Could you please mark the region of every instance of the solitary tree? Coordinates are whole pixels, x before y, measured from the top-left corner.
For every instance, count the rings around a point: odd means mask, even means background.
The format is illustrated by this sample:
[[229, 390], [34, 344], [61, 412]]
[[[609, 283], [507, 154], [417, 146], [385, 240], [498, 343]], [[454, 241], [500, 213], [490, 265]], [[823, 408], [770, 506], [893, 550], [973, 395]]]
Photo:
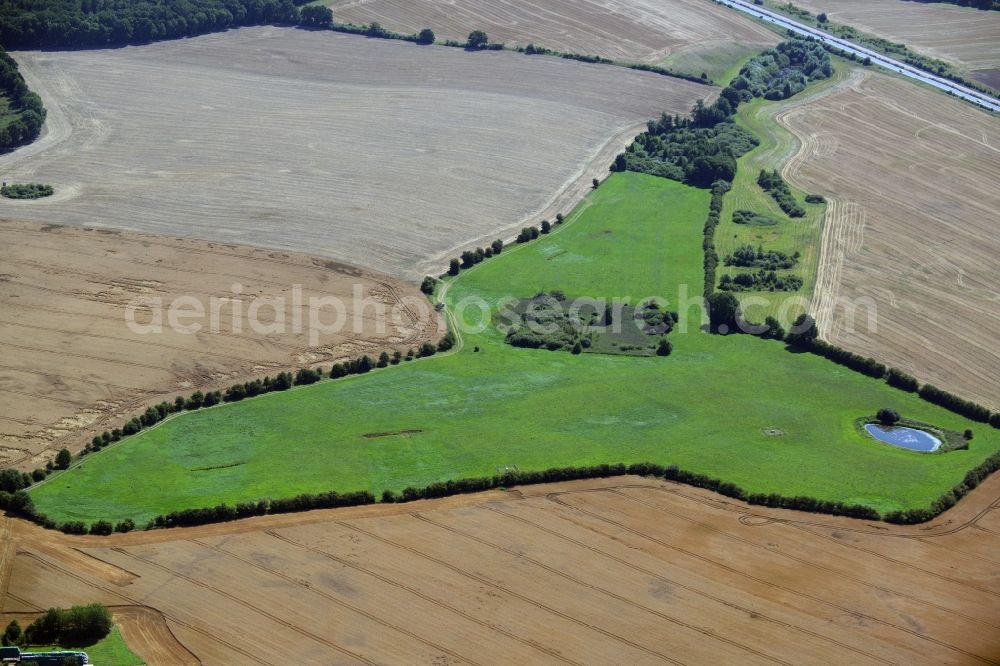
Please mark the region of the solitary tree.
[[825, 13], [820, 13], [817, 17], [817, 21], [822, 24], [824, 24], [828, 22], [828, 17], [826, 13], [824, 12]]
[[5, 646], [17, 645], [21, 643], [22, 637], [22, 630], [16, 619], [14, 619], [7, 625], [2, 638], [2, 644]]
[[672, 350], [672, 344], [668, 341], [666, 337], [660, 338], [656, 351], [656, 354], [660, 356], [667, 356], [671, 354]]
[[882, 408], [878, 410], [876, 417], [881, 424], [889, 426], [893, 425], [900, 420], [900, 415], [895, 409], [889, 408]]
[[818, 331], [815, 320], [809, 314], [802, 313], [794, 322], [785, 339], [787, 343], [793, 346], [808, 347], [818, 336]]
[[66, 469], [69, 467], [71, 460], [71, 455], [67, 448], [63, 448], [58, 453], [55, 460], [55, 465], [57, 469]]
[[323, 28], [328, 28], [332, 26], [333, 14], [329, 7], [322, 5], [309, 5], [300, 9], [300, 21], [302, 25]]
[[475, 30], [468, 35], [467, 48], [475, 50], [487, 48], [488, 40], [488, 36], [483, 30]]
[[723, 334], [737, 331], [739, 323], [742, 317], [738, 299], [730, 292], [721, 291], [713, 294], [709, 297], [708, 302], [710, 326], [712, 331]]
[[423, 28], [419, 33], [417, 39], [417, 43], [422, 45], [426, 45], [433, 44], [436, 39], [435, 33], [429, 28]]

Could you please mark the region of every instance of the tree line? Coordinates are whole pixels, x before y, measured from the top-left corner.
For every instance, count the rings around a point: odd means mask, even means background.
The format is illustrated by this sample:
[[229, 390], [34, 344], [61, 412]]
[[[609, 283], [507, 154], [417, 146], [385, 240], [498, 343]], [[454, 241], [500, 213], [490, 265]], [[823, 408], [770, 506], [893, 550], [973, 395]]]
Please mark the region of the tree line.
[[685, 182], [694, 186], [708, 188], [719, 180], [732, 182], [736, 171], [736, 159], [758, 145], [758, 140], [749, 132], [736, 124], [733, 119], [739, 105], [756, 97], [783, 99], [801, 91], [810, 81], [829, 77], [833, 71], [829, 55], [819, 43], [811, 39], [790, 39], [748, 61], [711, 106], [699, 100], [688, 118], [663, 114], [659, 120], [648, 122], [647, 129], [614, 162], [611, 171], [633, 170]]
[[2, 637], [2, 645], [37, 646], [62, 645], [85, 646], [95, 643], [104, 638], [110, 633], [112, 626], [112, 616], [105, 606], [96, 603], [82, 606], [74, 606], [68, 609], [58, 608], [50, 608], [26, 627], [23, 631], [17, 621], [13, 620], [6, 627]]
[[805, 214], [805, 210], [794, 198], [789, 187], [777, 169], [772, 171], [761, 170], [758, 176], [757, 183], [764, 190], [769, 193], [783, 211], [791, 218], [802, 218]]
[[[41, 99], [36, 93], [29, 91], [16, 62], [0, 47], [0, 93], [7, 99], [13, 119], [0, 129], [0, 152], [8, 152], [20, 146], [30, 143], [35, 140], [40, 132], [46, 117], [46, 112]], [[20, 189], [5, 188], [4, 196], [11, 198], [24, 198]], [[0, 43], [7, 45], [1, 38]]]

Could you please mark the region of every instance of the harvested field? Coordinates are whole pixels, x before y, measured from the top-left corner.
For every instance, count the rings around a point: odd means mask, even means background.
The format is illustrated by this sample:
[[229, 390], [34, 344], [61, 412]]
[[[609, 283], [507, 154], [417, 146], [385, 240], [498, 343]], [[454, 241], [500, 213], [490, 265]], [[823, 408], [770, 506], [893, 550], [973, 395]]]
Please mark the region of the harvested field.
[[[995, 408], [1000, 407], [1000, 313], [1000, 242], [994, 230], [1000, 202], [1000, 121], [962, 102], [882, 74], [869, 72], [826, 96], [795, 107], [778, 118], [802, 140], [801, 149], [785, 173], [801, 189], [826, 195], [830, 202], [825, 223], [821, 263], [813, 305], [825, 337], [840, 346], [875, 358], [933, 384]], [[877, 314], [874, 330], [867, 324], [872, 303]]]
[[[1000, 545], [1000, 478], [995, 476], [932, 524], [902, 527], [747, 506], [698, 489], [637, 477], [620, 477], [514, 489], [399, 505], [384, 505], [266, 517], [206, 527], [96, 537], [69, 537], [6, 518], [17, 552], [1, 606], [4, 613], [23, 612], [53, 605], [100, 601], [114, 606], [117, 622], [129, 606], [143, 606], [152, 626], [162, 614], [166, 628], [147, 633], [163, 642], [159, 654], [176, 654], [177, 660], [162, 661], [144, 644], [129, 644], [152, 664], [181, 662], [187, 649], [204, 664], [255, 663], [708, 663], [995, 664], [1000, 650], [1000, 585], [994, 553]], [[52, 555], [63, 550], [123, 572], [115, 577]]]
[[1000, 67], [1000, 12], [984, 11], [942, 3], [926, 3], [897, 0], [794, 0], [793, 4], [816, 14], [825, 12], [831, 21], [848, 25], [868, 33], [905, 44], [918, 52], [953, 63], [966, 70], [990, 69]]
[[375, 21], [392, 30], [412, 33], [426, 27], [433, 28], [438, 39], [464, 41], [472, 30], [484, 30], [492, 41], [524, 46], [530, 43], [564, 52], [592, 54], [614, 59], [658, 63], [670, 55], [689, 47], [703, 51], [712, 45], [726, 48], [736, 44], [761, 46], [760, 50], [777, 43], [777, 35], [765, 27], [740, 14], [705, 0], [551, 0], [541, 3], [524, 0], [497, 2], [489, 0], [327, 0], [337, 21], [365, 24]]
[[413, 279], [438, 271], [463, 247], [486, 244], [527, 219], [568, 210], [647, 120], [664, 111], [686, 113], [700, 97], [715, 98], [714, 88], [643, 72], [502, 52], [476, 53], [333, 33], [279, 28], [249, 28], [227, 33], [106, 51], [24, 52], [15, 55], [32, 89], [40, 92], [49, 111], [46, 136], [36, 143], [0, 159], [6, 179], [40, 181], [55, 185], [56, 195], [40, 202], [0, 202], [0, 215], [49, 222], [125, 229], [307, 252]]
[[[144, 406], [194, 392], [324, 361], [392, 349], [405, 350], [439, 336], [437, 320], [425, 298], [414, 287], [384, 275], [302, 255], [239, 246], [113, 231], [49, 226], [6, 220], [0, 222], [0, 425], [0, 465], [33, 469], [42, 465], [62, 446], [78, 451], [97, 431], [120, 426]], [[161, 298], [165, 309], [179, 296], [192, 297], [209, 312], [212, 298], [231, 298], [245, 306], [234, 327], [233, 305], [220, 306], [216, 333], [207, 318], [180, 318], [180, 323], [201, 323], [201, 330], [187, 335], [169, 326], [169, 313], [163, 313], [163, 332], [145, 334], [131, 330], [126, 319], [129, 304], [136, 298], [148, 299], [133, 319], [139, 323], [152, 323], [152, 299]], [[307, 303], [313, 298], [336, 297], [345, 304], [344, 329], [310, 339], [307, 327], [293, 330], [295, 313], [309, 322]], [[276, 308], [263, 307], [255, 312], [260, 331], [248, 319], [253, 298], [285, 299], [280, 311], [286, 325], [270, 328], [279, 321]], [[387, 316], [380, 331], [374, 304], [384, 305]], [[299, 285], [302, 307], [293, 304], [295, 285]], [[333, 324], [334, 312], [327, 308], [321, 321]], [[363, 297], [354, 301], [355, 288]]]

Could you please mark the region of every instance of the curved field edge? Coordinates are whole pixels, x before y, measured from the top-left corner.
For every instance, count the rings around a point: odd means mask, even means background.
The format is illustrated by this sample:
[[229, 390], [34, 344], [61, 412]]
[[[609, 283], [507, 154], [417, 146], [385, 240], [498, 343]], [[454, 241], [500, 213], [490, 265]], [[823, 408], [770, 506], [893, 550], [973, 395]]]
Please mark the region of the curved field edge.
[[[450, 479], [490, 476], [513, 464], [523, 471], [611, 463], [656, 462], [730, 481], [750, 492], [800, 495], [869, 506], [879, 511], [924, 507], [962, 480], [964, 474], [1000, 448], [1000, 433], [813, 355], [789, 353], [781, 343], [744, 336], [712, 336], [699, 331], [702, 276], [701, 231], [709, 193], [640, 173], [611, 175], [553, 234], [509, 250], [452, 280], [444, 296], [452, 317], [463, 325], [462, 351], [417, 363], [183, 415], [99, 453], [32, 490], [37, 509], [57, 521], [131, 518], [140, 521], [175, 510], [308, 492], [401, 489]], [[570, 296], [615, 297], [636, 301], [652, 296], [682, 313], [682, 326], [671, 335], [675, 352], [667, 358], [642, 358], [525, 350], [508, 347], [489, 322], [498, 301], [560, 288]], [[853, 422], [889, 405], [906, 416], [952, 430], [977, 429], [969, 449], [937, 455], [914, 454], [861, 437]]]

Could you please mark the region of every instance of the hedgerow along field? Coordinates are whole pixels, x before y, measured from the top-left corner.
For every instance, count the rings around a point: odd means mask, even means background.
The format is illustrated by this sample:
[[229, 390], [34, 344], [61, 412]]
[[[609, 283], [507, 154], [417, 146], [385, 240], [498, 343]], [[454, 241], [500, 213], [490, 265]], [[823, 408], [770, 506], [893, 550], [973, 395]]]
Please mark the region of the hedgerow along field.
[[[702, 332], [694, 320], [672, 332], [673, 355], [645, 358], [514, 349], [490, 323], [491, 314], [505, 297], [523, 297], [559, 288], [570, 297], [660, 298], [661, 304], [688, 314], [676, 295], [685, 288], [691, 304], [699, 304], [703, 284], [701, 242], [709, 192], [648, 175], [627, 172], [612, 175], [548, 236], [514, 247], [447, 282], [442, 295], [451, 315], [482, 331], [464, 332], [456, 352], [392, 368], [182, 415], [89, 457], [31, 490], [37, 509], [58, 521], [132, 518], [139, 522], [173, 510], [325, 490], [394, 489], [465, 477], [491, 475], [510, 464], [528, 470], [559, 466], [648, 461], [671, 464], [734, 482], [750, 492], [804, 495], [872, 506], [880, 511], [925, 506], [961, 480], [966, 471], [1000, 448], [1000, 433], [811, 354], [790, 353], [782, 343], [741, 335], [723, 337]], [[977, 433], [969, 449], [930, 456], [879, 444], [856, 430], [855, 420], [890, 405], [908, 417], [958, 432], [971, 427]], [[492, 312], [464, 306], [472, 298], [482, 299]]]

